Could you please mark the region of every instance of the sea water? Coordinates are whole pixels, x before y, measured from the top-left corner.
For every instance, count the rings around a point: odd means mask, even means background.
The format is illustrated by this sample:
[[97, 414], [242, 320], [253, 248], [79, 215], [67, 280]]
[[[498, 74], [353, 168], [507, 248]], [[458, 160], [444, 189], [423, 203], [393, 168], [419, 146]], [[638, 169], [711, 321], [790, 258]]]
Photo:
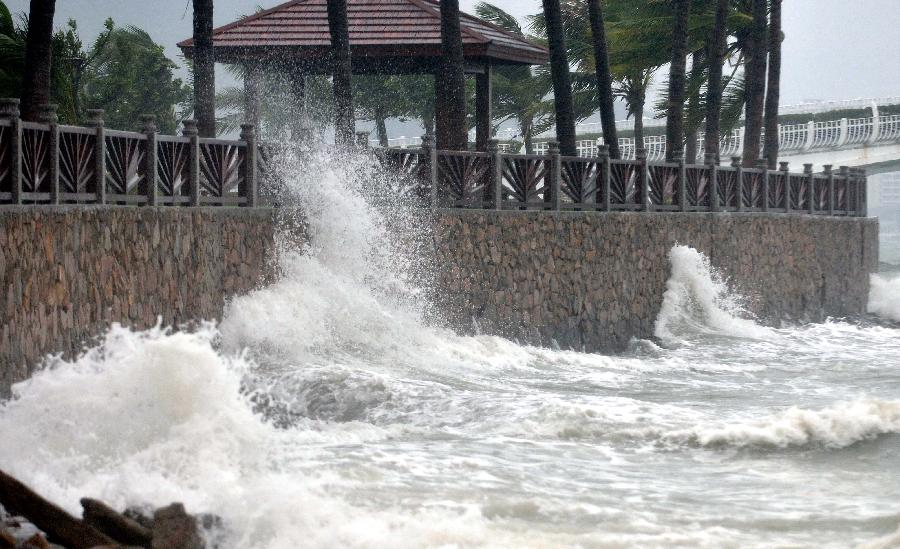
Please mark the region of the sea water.
[[219, 514], [223, 526], [206, 534], [223, 547], [281, 548], [320, 547], [895, 547], [900, 541], [900, 329], [900, 277], [873, 277], [869, 319], [769, 328], [756, 323], [720, 274], [689, 243], [671, 249], [671, 270], [653, 341], [634, 341], [627, 352], [614, 356], [532, 347], [491, 336], [462, 337], [441, 326], [438, 312], [428, 308], [428, 235], [406, 187], [372, 172], [363, 159], [318, 160], [316, 170], [301, 170], [292, 159], [279, 166], [292, 198], [283, 208], [287, 219], [297, 203], [311, 241], [296, 245], [287, 233], [279, 238], [278, 280], [230, 302], [223, 320], [188, 333], [159, 328], [138, 332], [117, 325], [77, 360], [50, 359], [33, 378], [14, 387], [15, 398], [0, 406], [0, 466], [78, 515], [80, 497], [97, 497], [116, 507], [155, 507], [181, 500], [191, 512]]

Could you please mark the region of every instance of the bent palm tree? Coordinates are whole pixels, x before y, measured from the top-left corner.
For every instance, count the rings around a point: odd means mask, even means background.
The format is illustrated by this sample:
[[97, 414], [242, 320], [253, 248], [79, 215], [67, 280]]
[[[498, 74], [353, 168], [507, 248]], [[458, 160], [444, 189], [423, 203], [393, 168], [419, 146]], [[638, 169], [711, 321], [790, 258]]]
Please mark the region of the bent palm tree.
[[706, 109], [705, 152], [712, 157], [717, 165], [720, 160], [720, 122], [722, 103], [722, 87], [723, 65], [726, 57], [727, 39], [727, 33], [726, 29], [729, 6], [729, 0], [716, 0], [713, 30], [706, 44], [709, 73], [707, 88]]
[[553, 83], [555, 108], [556, 112], [556, 131], [561, 154], [567, 156], [573, 156], [577, 155], [576, 142], [575, 119], [570, 70], [567, 54], [563, 24], [559, 0], [543, 0], [544, 15], [546, 23], [547, 35], [550, 54], [550, 65]]
[[354, 121], [352, 99], [352, 86], [351, 79], [352, 69], [350, 53], [349, 30], [346, 0], [327, 0], [327, 9], [332, 48], [332, 72], [335, 110], [335, 143], [340, 146], [347, 146], [353, 144], [354, 128]]
[[752, 26], [748, 39], [748, 59], [745, 71], [746, 105], [744, 144], [743, 149], [743, 166], [748, 167], [754, 167], [760, 153], [760, 144], [763, 121], [763, 113], [765, 90], [767, 46], [766, 41], [767, 13], [767, 0], [752, 0]]
[[779, 146], [778, 123], [778, 112], [780, 96], [781, 48], [782, 39], [781, 18], [781, 0], [771, 0], [771, 7], [769, 37], [769, 59], [767, 93], [765, 107], [765, 131], [764, 154], [770, 169], [775, 169], [777, 165]]
[[213, 0], [193, 0], [193, 50], [194, 102], [194, 114], [198, 122], [199, 135], [203, 137], [214, 137], [216, 133], [215, 104], [215, 60], [212, 35], [213, 27]]
[[22, 86], [21, 107], [21, 116], [24, 120], [35, 121], [39, 118], [41, 105], [50, 103], [50, 85], [52, 60], [53, 24], [55, 9], [55, 0], [31, 0], [30, 5], [28, 30], [26, 39], [24, 73]]
[[676, 0], [673, 4], [673, 29], [672, 54], [670, 66], [668, 101], [666, 129], [667, 146], [666, 151], [666, 161], [671, 162], [679, 155], [683, 154], [684, 138], [684, 111], [686, 76], [686, 63], [688, 36], [688, 29], [691, 4], [690, 0]]
[[593, 41], [600, 112], [602, 128], [604, 139], [609, 147], [609, 154], [611, 159], [619, 159], [621, 155], [618, 143], [614, 108], [613, 103], [614, 98], [612, 88], [612, 76], [610, 71], [608, 49], [601, 0], [588, 0], [589, 16]]
[[442, 55], [441, 65], [435, 88], [436, 93], [437, 145], [439, 149], [462, 150], [467, 149], [466, 112], [466, 94], [464, 68], [464, 57], [460, 26], [459, 4], [458, 0], [442, 0], [440, 3]]

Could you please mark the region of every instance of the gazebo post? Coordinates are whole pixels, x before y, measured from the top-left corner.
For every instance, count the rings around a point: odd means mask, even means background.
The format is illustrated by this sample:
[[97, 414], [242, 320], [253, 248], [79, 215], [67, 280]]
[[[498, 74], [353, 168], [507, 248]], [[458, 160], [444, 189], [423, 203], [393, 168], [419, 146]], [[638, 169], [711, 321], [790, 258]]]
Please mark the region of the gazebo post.
[[251, 124], [258, 130], [260, 126], [259, 122], [260, 118], [260, 90], [262, 71], [260, 63], [252, 61], [247, 61], [244, 66], [244, 116], [246, 124]]
[[476, 149], [479, 151], [487, 151], [489, 142], [492, 136], [492, 66], [490, 62], [486, 62], [484, 68], [484, 73], [476, 73]]
[[305, 73], [301, 68], [295, 67], [291, 72], [291, 83], [290, 87], [297, 115], [291, 127], [292, 134], [295, 140], [304, 140], [309, 137], [305, 131], [305, 96], [306, 92], [305, 79]]

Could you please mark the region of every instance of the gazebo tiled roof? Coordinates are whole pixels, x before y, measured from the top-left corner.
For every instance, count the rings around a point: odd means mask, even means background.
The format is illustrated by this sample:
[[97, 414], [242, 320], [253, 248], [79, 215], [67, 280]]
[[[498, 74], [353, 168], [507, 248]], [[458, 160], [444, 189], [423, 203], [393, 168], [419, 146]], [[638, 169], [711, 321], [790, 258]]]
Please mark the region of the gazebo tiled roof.
[[[433, 61], [441, 56], [441, 33], [439, 4], [437, 0], [348, 0], [349, 34], [354, 67], [365, 71], [367, 66], [417, 65]], [[293, 0], [260, 12], [214, 30], [213, 38], [217, 61], [233, 62], [279, 58], [301, 61], [323, 59], [330, 46], [330, 37], [325, 0]], [[465, 59], [476, 64], [541, 64], [547, 62], [547, 50], [542, 46], [467, 14], [461, 14], [461, 28]], [[193, 41], [189, 39], [178, 44], [189, 58], [192, 53]]]

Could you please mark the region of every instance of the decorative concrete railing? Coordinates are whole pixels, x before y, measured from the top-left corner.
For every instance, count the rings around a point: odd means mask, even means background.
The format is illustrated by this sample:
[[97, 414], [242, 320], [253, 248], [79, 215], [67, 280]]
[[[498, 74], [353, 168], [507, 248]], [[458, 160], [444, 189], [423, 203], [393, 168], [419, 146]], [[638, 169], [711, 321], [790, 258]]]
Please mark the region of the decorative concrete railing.
[[130, 132], [105, 129], [100, 109], [89, 111], [89, 127], [58, 125], [54, 106], [45, 106], [41, 123], [27, 122], [19, 119], [18, 100], [0, 100], [0, 204], [107, 204], [163, 206], [254, 206], [257, 202], [257, 163], [258, 151], [252, 125], [243, 126], [240, 140], [207, 139], [198, 137], [196, 121], [185, 121], [182, 136], [158, 135], [153, 116], [142, 116], [143, 132]]
[[781, 162], [779, 170], [740, 167], [740, 157], [733, 157], [731, 166], [690, 165], [681, 160], [669, 163], [649, 161], [646, 152], [639, 150], [637, 160], [611, 160], [606, 146], [600, 145], [594, 158], [561, 156], [556, 143], [551, 143], [549, 153], [544, 155], [503, 154], [496, 140], [491, 141], [489, 152], [437, 151], [429, 138], [422, 149], [376, 149], [375, 154], [386, 168], [403, 174], [428, 202], [438, 207], [523, 210], [666, 211], [701, 212], [763, 212], [844, 216], [866, 216], [867, 184], [865, 170], [843, 167], [836, 171], [826, 165], [824, 174], [813, 174], [811, 163], [804, 165], [804, 173], [790, 173], [787, 162]]
[[[846, 118], [823, 122], [810, 122], [802, 124], [779, 125], [779, 150], [782, 155], [800, 154], [812, 151], [852, 148], [870, 145], [886, 144], [900, 141], [900, 115], [879, 115], [875, 106], [875, 116], [851, 119]], [[740, 128], [732, 131], [720, 141], [720, 158], [726, 158], [743, 153], [744, 129]], [[644, 136], [643, 148], [647, 151], [649, 160], [654, 161], [666, 158], [666, 139], [664, 135]], [[584, 157], [596, 157], [598, 146], [605, 143], [601, 137], [596, 139], [581, 139], [576, 142], [578, 155]], [[636, 158], [636, 142], [634, 138], [618, 138], [623, 160], [632, 160]], [[389, 139], [390, 147], [413, 148], [422, 146], [422, 139], [417, 137]], [[578, 133], [600, 133], [599, 123], [578, 125]], [[534, 154], [547, 154], [550, 141], [537, 141], [534, 145]], [[515, 139], [516, 130], [501, 130], [496, 137], [505, 140]], [[699, 133], [697, 145], [698, 158], [704, 158], [704, 133]], [[658, 126], [661, 121], [655, 121]]]

